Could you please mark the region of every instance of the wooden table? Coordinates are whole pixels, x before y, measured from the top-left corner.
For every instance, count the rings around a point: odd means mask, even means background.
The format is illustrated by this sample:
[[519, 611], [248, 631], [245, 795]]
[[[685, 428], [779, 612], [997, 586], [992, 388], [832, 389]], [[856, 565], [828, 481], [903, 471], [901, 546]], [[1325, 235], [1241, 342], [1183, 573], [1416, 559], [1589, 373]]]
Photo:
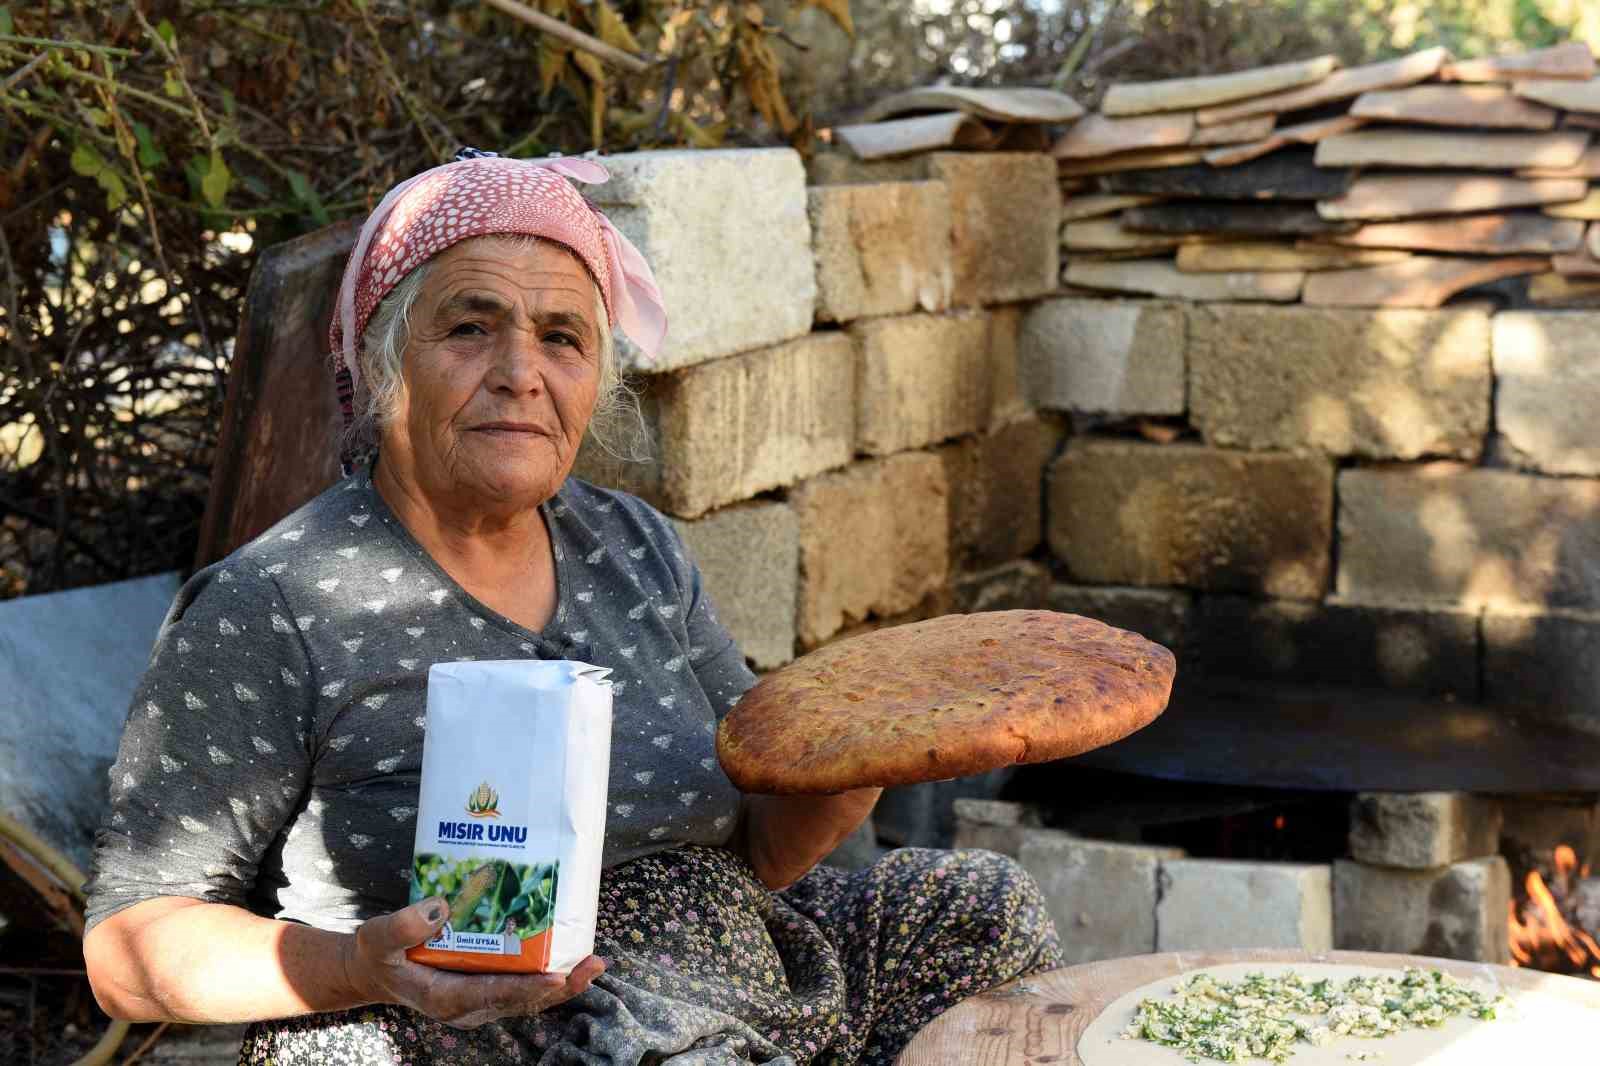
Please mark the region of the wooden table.
[[1338, 951], [1317, 954], [1284, 950], [1251, 949], [1220, 952], [1154, 954], [1085, 964], [1041, 974], [1004, 985], [963, 1002], [925, 1027], [899, 1057], [900, 1066], [1082, 1066], [1076, 1048], [1079, 1038], [1107, 1005], [1141, 985], [1193, 969], [1237, 963], [1326, 963], [1393, 968], [1415, 965], [1438, 969], [1465, 978], [1490, 978], [1506, 989], [1530, 989], [1600, 1011], [1600, 983], [1496, 965], [1393, 954]]

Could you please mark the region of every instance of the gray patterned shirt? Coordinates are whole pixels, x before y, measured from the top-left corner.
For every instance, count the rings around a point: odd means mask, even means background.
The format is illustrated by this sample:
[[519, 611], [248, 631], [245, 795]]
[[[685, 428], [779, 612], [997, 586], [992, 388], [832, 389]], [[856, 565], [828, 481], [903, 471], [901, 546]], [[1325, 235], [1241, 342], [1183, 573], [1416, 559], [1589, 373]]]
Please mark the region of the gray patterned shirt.
[[739, 812], [739, 795], [714, 758], [714, 724], [755, 680], [702, 589], [700, 575], [668, 520], [634, 497], [571, 479], [542, 508], [551, 534], [558, 588], [557, 614], [541, 634], [527, 630], [477, 601], [451, 579], [397, 520], [363, 473], [340, 482], [225, 560], [197, 573], [179, 592], [131, 706], [118, 757], [110, 772], [110, 812], [98, 838], [88, 911], [91, 924], [127, 906], [157, 896], [190, 896], [340, 931], [406, 903], [420, 774], [427, 672], [434, 661], [575, 658], [613, 669], [614, 722], [604, 863], [608, 866], [685, 843], [725, 844]]

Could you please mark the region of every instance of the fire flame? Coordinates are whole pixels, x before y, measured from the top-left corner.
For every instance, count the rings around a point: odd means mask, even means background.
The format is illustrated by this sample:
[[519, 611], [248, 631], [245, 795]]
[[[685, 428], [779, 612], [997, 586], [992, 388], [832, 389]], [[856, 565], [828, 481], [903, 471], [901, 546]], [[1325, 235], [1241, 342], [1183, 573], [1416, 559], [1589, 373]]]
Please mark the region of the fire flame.
[[1574, 849], [1561, 844], [1554, 852], [1554, 891], [1537, 870], [1529, 871], [1525, 881], [1527, 901], [1523, 906], [1512, 900], [1509, 909], [1510, 946], [1514, 965], [1558, 972], [1583, 973], [1600, 980], [1600, 945], [1591, 934], [1567, 922], [1557, 897], [1565, 898], [1572, 892], [1574, 876], [1589, 877], [1589, 866], [1580, 867]]

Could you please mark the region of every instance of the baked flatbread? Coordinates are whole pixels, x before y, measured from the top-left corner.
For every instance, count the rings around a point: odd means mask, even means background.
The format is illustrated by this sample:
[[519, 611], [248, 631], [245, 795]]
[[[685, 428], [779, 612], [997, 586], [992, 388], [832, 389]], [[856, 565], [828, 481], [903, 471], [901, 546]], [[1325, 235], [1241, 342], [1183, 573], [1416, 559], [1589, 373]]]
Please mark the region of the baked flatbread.
[[728, 776], [741, 791], [774, 794], [832, 793], [860, 787], [901, 785], [968, 775], [1010, 765], [1064, 758], [1113, 742], [1146, 725], [1165, 708], [1176, 669], [1172, 652], [1137, 635], [1087, 618], [1048, 611], [1022, 610], [942, 617], [864, 634], [828, 645], [765, 677], [725, 716], [717, 735], [717, 753]]

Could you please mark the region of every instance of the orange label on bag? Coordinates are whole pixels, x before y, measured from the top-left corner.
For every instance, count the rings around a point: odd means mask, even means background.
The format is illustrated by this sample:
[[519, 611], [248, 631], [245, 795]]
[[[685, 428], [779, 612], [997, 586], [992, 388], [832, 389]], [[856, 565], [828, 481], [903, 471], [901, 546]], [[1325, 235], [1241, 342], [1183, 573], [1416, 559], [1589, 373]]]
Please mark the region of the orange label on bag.
[[441, 937], [406, 950], [406, 957], [412, 961], [438, 968], [462, 972], [513, 973], [540, 973], [548, 970], [551, 942], [551, 931], [547, 929], [529, 938], [516, 940], [517, 948], [513, 954], [510, 939], [502, 941], [500, 953], [439, 946]]

